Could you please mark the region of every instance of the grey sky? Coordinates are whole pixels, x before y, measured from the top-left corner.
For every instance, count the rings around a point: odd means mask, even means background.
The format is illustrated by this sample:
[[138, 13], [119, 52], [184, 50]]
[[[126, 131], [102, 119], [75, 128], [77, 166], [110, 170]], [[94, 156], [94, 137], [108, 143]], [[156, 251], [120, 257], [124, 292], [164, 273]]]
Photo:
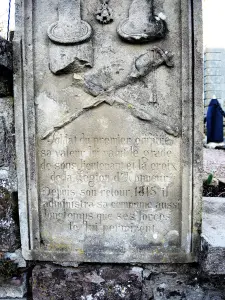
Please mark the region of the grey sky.
[[204, 35], [204, 46], [209, 47], [218, 47], [225, 48], [225, 36], [224, 32], [225, 24], [225, 0], [203, 0], [203, 5]]
[[[1, 30], [3, 26], [3, 31], [0, 32], [0, 34], [6, 37], [7, 31], [8, 16], [8, 12], [9, 0], [0, 0], [0, 28]], [[14, 7], [15, 0], [11, 0], [11, 16], [10, 29], [13, 30], [14, 30], [15, 25], [14, 22], [14, 16], [15, 12]]]

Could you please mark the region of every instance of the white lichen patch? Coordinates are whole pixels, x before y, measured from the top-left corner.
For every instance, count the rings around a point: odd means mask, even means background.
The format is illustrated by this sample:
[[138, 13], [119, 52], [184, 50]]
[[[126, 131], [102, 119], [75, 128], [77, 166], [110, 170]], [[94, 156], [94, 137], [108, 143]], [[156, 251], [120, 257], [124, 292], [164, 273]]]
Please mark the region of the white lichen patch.
[[114, 289], [116, 294], [120, 297], [123, 298], [125, 298], [127, 291], [127, 287], [123, 286], [116, 284], [118, 285], [115, 285]]
[[0, 227], [3, 229], [10, 229], [10, 227], [14, 222], [12, 218], [11, 218], [7, 220], [4, 219], [0, 220]]
[[162, 20], [166, 20], [166, 15], [164, 13], [160, 12], [158, 15], [158, 17]]
[[143, 272], [143, 268], [137, 267], [133, 267], [131, 271], [130, 272], [131, 274], [135, 274], [140, 282], [142, 279]]
[[[101, 297], [105, 296], [105, 291], [102, 289], [93, 296], [97, 297]], [[94, 299], [98, 299], [100, 298], [96, 298]]]

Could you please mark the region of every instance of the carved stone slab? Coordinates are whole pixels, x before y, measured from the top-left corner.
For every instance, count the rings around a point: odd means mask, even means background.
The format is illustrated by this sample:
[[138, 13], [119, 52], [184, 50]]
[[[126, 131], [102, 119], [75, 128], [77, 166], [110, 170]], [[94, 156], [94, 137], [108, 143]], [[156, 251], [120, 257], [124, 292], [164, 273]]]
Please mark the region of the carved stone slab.
[[[113, 12], [113, 22], [103, 25], [96, 21], [95, 14], [101, 2], [84, 0], [64, 1], [36, 1], [26, 0], [17, 2], [17, 25], [15, 47], [16, 138], [21, 231], [23, 255], [26, 259], [44, 261], [73, 262], [158, 263], [184, 263], [196, 261], [199, 247], [201, 188], [200, 172], [202, 139], [200, 134], [202, 115], [201, 102], [201, 36], [194, 12], [200, 12], [200, 1], [195, 1], [191, 7], [185, 0], [152, 1], [118, 0], [107, 2]], [[157, 41], [149, 38], [134, 45], [133, 36], [128, 44], [120, 39], [118, 27], [125, 28], [123, 20], [131, 21], [132, 15], [137, 15], [149, 25], [151, 18], [146, 17], [146, 11], [151, 12], [153, 8], [155, 17], [161, 14], [166, 15], [168, 34]], [[92, 39], [68, 42], [68, 36], [78, 37], [77, 32], [82, 32], [82, 24], [92, 29]], [[65, 25], [68, 35], [57, 29]], [[53, 38], [52, 34], [58, 37], [62, 33], [59, 40]], [[193, 23], [188, 21], [194, 15]], [[133, 10], [138, 4], [138, 11]]]

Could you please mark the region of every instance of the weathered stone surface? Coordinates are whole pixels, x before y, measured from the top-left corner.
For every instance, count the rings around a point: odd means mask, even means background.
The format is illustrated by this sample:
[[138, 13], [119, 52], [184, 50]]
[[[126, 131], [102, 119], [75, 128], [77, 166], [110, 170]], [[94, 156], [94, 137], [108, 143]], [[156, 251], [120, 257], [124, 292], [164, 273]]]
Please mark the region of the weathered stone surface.
[[63, 299], [70, 300], [78, 299], [82, 300], [101, 299], [114, 300], [118, 299], [133, 300], [141, 300], [142, 290], [142, 268], [134, 267], [122, 267], [118, 266], [110, 267], [107, 266], [103, 267], [81, 267], [76, 269], [74, 268], [65, 268], [58, 266], [45, 265], [43, 266], [37, 266], [33, 269], [32, 278], [32, 282], [33, 300]]
[[[17, 182], [15, 166], [15, 141], [14, 126], [13, 103], [13, 97], [5, 97], [0, 99], [0, 251], [13, 251], [20, 247], [19, 227], [18, 212], [17, 194], [12, 192], [17, 189]], [[7, 62], [5, 61], [5, 65], [7, 66]]]
[[129, 17], [122, 21], [117, 28], [117, 32], [121, 38], [130, 42], [137, 43], [147, 42], [156, 40], [164, 38], [167, 32], [167, 26], [165, 21], [166, 17], [164, 14], [162, 19], [155, 14], [154, 8], [154, 4], [153, 0], [149, 1], [145, 0], [133, 0], [129, 9]]
[[[13, 298], [13, 300], [27, 300], [27, 298]], [[12, 300], [12, 298], [0, 298], [2, 300]]]
[[2, 71], [2, 73], [0, 70], [0, 97], [3, 97], [7, 96], [12, 95], [12, 89], [13, 91], [12, 84], [12, 74], [11, 74], [6, 71]]
[[173, 300], [221, 300], [225, 299], [225, 283], [224, 278], [218, 276], [209, 278], [199, 277], [198, 270], [195, 266], [179, 265], [161, 265], [149, 266], [149, 269], [133, 266], [106, 265], [102, 266], [81, 266], [77, 268], [65, 268], [60, 266], [44, 265], [34, 267], [31, 280], [33, 296], [34, 300], [56, 299], [65, 300], [75, 299], [84, 300], [117, 300], [121, 299], [134, 300], [164, 300], [168, 299]]
[[22, 253], [21, 249], [17, 249], [16, 251], [12, 253], [8, 252], [5, 253], [4, 256], [5, 259], [12, 261], [16, 264], [18, 268], [25, 268], [26, 266], [26, 262], [23, 257], [22, 254]]
[[202, 300], [204, 295], [203, 291], [197, 284], [193, 287], [192, 285], [188, 285], [188, 280], [189, 280], [187, 275], [182, 276], [175, 273], [174, 274], [168, 275], [161, 275], [163, 274], [153, 276], [151, 280], [152, 281], [153, 291], [153, 299], [156, 300], [160, 300], [169, 299], [174, 300], [187, 299], [191, 299]]
[[[27, 298], [13, 298], [13, 300], [27, 300]], [[0, 298], [2, 300], [12, 300], [12, 298]]]
[[[102, 26], [95, 20], [96, 2], [83, 0], [63, 1], [43, 1], [29, 2], [21, 8], [20, 16], [26, 19], [26, 30], [21, 23], [15, 38], [15, 52], [19, 54], [15, 59], [16, 123], [19, 191], [23, 253], [26, 259], [65, 262], [133, 262], [155, 263], [192, 262], [197, 259], [196, 253], [199, 247], [200, 209], [201, 121], [201, 96], [198, 91], [201, 84], [201, 45], [199, 16], [194, 15], [194, 30], [188, 21], [193, 14], [192, 8], [187, 2], [179, 0], [159, 1], [115, 0], [113, 4], [117, 9], [112, 23]], [[199, 15], [199, 2], [192, 5]], [[132, 43], [125, 43], [118, 37], [117, 32], [124, 39]], [[193, 31], [197, 33], [193, 37], [195, 45], [191, 45]], [[149, 42], [159, 39], [156, 45]], [[24, 46], [21, 53], [21, 37]], [[166, 37], [166, 23], [169, 29]], [[197, 78], [190, 79], [195, 73]], [[91, 68], [82, 68], [88, 64]], [[190, 57], [194, 57], [194, 64]]]
[[197, 277], [192, 277], [187, 274], [182, 275], [175, 272], [174, 273], [153, 275], [150, 280], [153, 291], [153, 295], [152, 299], [157, 300], [163, 300], [167, 299], [176, 300], [180, 300], [184, 299], [191, 300], [195, 299], [196, 300], [221, 300], [225, 299], [225, 295], [224, 293], [225, 289], [223, 285], [223, 280], [220, 281], [221, 285], [219, 287], [219, 281], [216, 285], [214, 278], [211, 282], [204, 281]]
[[225, 212], [225, 198], [214, 198], [208, 197], [203, 199], [203, 215], [202, 238], [202, 264], [201, 266], [204, 272], [206, 272], [209, 274], [225, 274], [225, 230], [224, 232], [225, 224], [225, 220], [224, 216]]
[[0, 281], [0, 299], [9, 298], [15, 298], [24, 299], [24, 297], [27, 291], [27, 288], [26, 275], [24, 275], [19, 278], [14, 278], [10, 280], [6, 281]]
[[19, 248], [20, 246], [20, 241], [18, 213], [18, 207], [17, 200], [14, 194], [10, 193], [8, 190], [1, 186], [0, 187], [0, 251], [13, 251]]
[[204, 300], [224, 300], [225, 298], [224, 291], [219, 291], [221, 292], [215, 291], [211, 291], [207, 292], [204, 298]]
[[15, 166], [16, 165], [15, 158], [15, 136], [14, 129], [13, 98], [11, 97], [7, 97], [3, 98], [0, 98], [0, 175], [1, 185], [11, 191], [17, 191], [17, 182]]
[[0, 141], [1, 145], [0, 150], [0, 167], [9, 167], [10, 163], [11, 162], [9, 161], [14, 159], [14, 155], [13, 151], [15, 147], [14, 142], [14, 130], [13, 125], [14, 127], [13, 118], [13, 98], [6, 97], [8, 98], [0, 98]]
[[12, 43], [0, 37], [0, 97], [5, 96], [12, 95], [12, 67], [13, 63], [12, 54]]
[[6, 40], [1, 37], [0, 38], [0, 70], [3, 67], [11, 71], [12, 71], [13, 67], [12, 52], [12, 43]]

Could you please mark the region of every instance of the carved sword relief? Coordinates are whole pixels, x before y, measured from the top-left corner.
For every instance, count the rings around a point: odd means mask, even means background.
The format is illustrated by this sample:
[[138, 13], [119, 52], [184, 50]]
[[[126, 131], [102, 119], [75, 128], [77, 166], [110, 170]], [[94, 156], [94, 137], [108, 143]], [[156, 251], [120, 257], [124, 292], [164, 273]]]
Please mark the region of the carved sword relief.
[[[114, 94], [120, 89], [124, 88], [142, 78], [160, 66], [164, 64], [168, 67], [173, 67], [173, 55], [169, 52], [164, 52], [161, 48], [155, 47], [149, 50], [135, 59], [131, 67], [131, 71], [127, 78], [124, 79], [121, 83], [106, 90], [99, 90], [98, 86], [95, 90], [94, 85], [86, 82], [86, 88], [90, 94], [96, 97], [96, 101], [92, 104], [88, 106], [78, 110], [74, 113], [67, 116], [56, 125], [52, 128], [47, 131], [43, 134], [42, 139], [46, 139], [48, 137], [53, 133], [59, 130], [84, 114], [89, 110], [94, 109], [100, 105], [104, 103], [121, 107], [128, 110], [129, 104], [126, 100], [121, 99]], [[147, 109], [136, 103], [129, 110], [132, 115], [137, 118], [153, 124], [167, 133], [174, 136], [179, 136], [179, 129], [175, 126], [171, 126], [168, 118], [159, 114], [153, 107]], [[155, 51], [160, 55], [155, 59], [153, 61], [150, 52]], [[99, 92], [96, 94], [96, 90]]]
[[124, 40], [135, 43], [153, 41], [159, 39], [164, 38], [167, 32], [167, 26], [165, 21], [165, 17], [162, 13], [157, 16], [154, 12], [154, 0], [133, 0], [130, 7], [129, 12], [129, 17], [121, 22], [117, 28], [117, 31], [120, 37]]
[[[106, 90], [99, 80], [100, 76], [94, 79], [94, 75], [88, 76], [85, 77], [85, 85], [86, 91], [92, 95], [97, 96], [106, 92], [116, 90], [125, 87], [130, 84], [133, 84], [139, 80], [143, 78], [151, 72], [153, 72], [159, 67], [164, 64], [168, 67], [174, 67], [173, 58], [173, 53], [166, 51], [164, 51], [160, 48], [155, 46], [154, 48], [148, 49], [145, 53], [134, 59], [130, 72], [127, 77], [123, 79], [120, 83], [114, 86], [110, 87]], [[155, 55], [157, 52], [157, 56]]]

